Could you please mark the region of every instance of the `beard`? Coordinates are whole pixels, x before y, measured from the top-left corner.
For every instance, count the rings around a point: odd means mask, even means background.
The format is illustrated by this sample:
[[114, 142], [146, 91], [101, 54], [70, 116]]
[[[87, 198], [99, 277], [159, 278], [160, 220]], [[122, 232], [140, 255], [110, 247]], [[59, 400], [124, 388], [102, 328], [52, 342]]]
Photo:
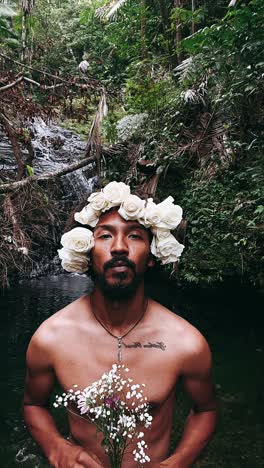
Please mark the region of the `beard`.
[[[111, 300], [124, 300], [128, 299], [133, 296], [136, 292], [138, 288], [144, 277], [144, 272], [140, 273], [136, 273], [136, 265], [125, 257], [120, 256], [116, 256], [104, 265], [104, 273], [98, 273], [94, 271], [92, 276], [95, 283], [100, 289], [105, 297]], [[117, 265], [121, 260], [122, 263], [133, 271], [133, 276], [131, 280], [127, 280], [128, 278], [128, 272], [116, 272], [114, 276], [115, 281], [110, 283], [106, 277], [106, 273], [108, 269]]]

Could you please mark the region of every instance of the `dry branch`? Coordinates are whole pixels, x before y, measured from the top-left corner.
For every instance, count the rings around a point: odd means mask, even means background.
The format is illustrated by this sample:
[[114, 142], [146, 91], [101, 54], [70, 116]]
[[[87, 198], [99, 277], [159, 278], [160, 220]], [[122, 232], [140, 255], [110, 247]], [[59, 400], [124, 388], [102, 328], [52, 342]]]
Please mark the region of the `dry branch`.
[[[34, 80], [24, 76], [22, 76], [18, 78], [18, 79], [11, 83], [0, 88], [0, 92], [3, 92], [13, 87], [17, 86], [20, 82], [24, 81], [29, 82], [29, 83], [39, 87], [40, 89], [47, 90], [53, 89], [64, 86], [64, 83], [59, 83], [52, 85], [43, 85], [40, 83]], [[87, 84], [77, 83], [73, 82], [71, 83], [67, 83], [67, 85], [78, 87], [82, 89], [88, 89], [90, 86]]]
[[85, 166], [91, 163], [95, 162], [96, 158], [94, 157], [88, 157], [72, 164], [58, 171], [50, 172], [43, 175], [37, 176], [32, 176], [17, 182], [13, 182], [6, 184], [0, 184], [0, 193], [7, 193], [15, 190], [25, 186], [30, 183], [35, 182], [41, 181], [45, 181], [65, 175]]
[[21, 227], [17, 217], [15, 208], [14, 206], [10, 194], [5, 197], [3, 208], [4, 208], [4, 213], [8, 221], [10, 221], [13, 227], [13, 237], [17, 246], [17, 248], [24, 248], [28, 250], [31, 244], [29, 239], [26, 235], [24, 231]]

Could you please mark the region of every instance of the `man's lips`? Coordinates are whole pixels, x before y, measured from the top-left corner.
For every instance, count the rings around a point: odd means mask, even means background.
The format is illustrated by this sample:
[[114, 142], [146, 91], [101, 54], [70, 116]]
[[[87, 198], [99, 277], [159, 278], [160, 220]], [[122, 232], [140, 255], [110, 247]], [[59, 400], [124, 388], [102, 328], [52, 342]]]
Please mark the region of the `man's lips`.
[[128, 265], [124, 264], [117, 264], [111, 267], [110, 268], [110, 269], [115, 271], [117, 272], [121, 272], [125, 271], [129, 268], [131, 268]]
[[134, 263], [125, 258], [115, 258], [111, 260], [104, 265], [104, 270], [105, 272], [109, 269], [115, 272], [124, 272], [130, 269], [135, 272], [135, 267]]

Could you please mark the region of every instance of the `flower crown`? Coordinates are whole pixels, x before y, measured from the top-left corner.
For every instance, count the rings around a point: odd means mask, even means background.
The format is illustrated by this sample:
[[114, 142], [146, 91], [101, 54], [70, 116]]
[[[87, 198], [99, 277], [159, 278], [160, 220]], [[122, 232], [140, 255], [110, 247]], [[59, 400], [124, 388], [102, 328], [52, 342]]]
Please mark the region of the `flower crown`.
[[[136, 220], [146, 228], [151, 230], [153, 237], [150, 248], [151, 252], [163, 265], [172, 262], [177, 262], [182, 253], [184, 246], [177, 241], [170, 231], [176, 228], [182, 220], [182, 208], [172, 202], [175, 200], [170, 196], [162, 202], [158, 204], [154, 203], [152, 198], [144, 200], [135, 195], [131, 194], [130, 187], [122, 182], [113, 181], [106, 185], [100, 192], [96, 192], [90, 195], [88, 199], [89, 203], [80, 212], [76, 212], [74, 217], [77, 222], [84, 225], [95, 227], [99, 220], [101, 214], [114, 207], [119, 207], [118, 212], [123, 219], [128, 220]], [[89, 264], [88, 252], [93, 248], [94, 244], [93, 232], [87, 228], [77, 227], [62, 235], [61, 242], [63, 248], [58, 250], [59, 256], [62, 261], [62, 267], [69, 272], [83, 273], [88, 270]]]

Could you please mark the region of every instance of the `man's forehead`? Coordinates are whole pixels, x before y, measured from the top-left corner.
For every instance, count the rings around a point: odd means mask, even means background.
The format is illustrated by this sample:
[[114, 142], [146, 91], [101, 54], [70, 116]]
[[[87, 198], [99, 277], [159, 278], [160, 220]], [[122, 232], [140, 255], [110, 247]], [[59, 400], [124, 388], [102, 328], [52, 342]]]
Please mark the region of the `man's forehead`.
[[121, 226], [127, 226], [133, 228], [137, 228], [146, 231], [146, 228], [142, 225], [136, 220], [126, 220], [122, 217], [120, 215], [117, 210], [111, 210], [111, 211], [104, 213], [100, 216], [99, 220], [95, 228], [96, 229], [100, 227]]

